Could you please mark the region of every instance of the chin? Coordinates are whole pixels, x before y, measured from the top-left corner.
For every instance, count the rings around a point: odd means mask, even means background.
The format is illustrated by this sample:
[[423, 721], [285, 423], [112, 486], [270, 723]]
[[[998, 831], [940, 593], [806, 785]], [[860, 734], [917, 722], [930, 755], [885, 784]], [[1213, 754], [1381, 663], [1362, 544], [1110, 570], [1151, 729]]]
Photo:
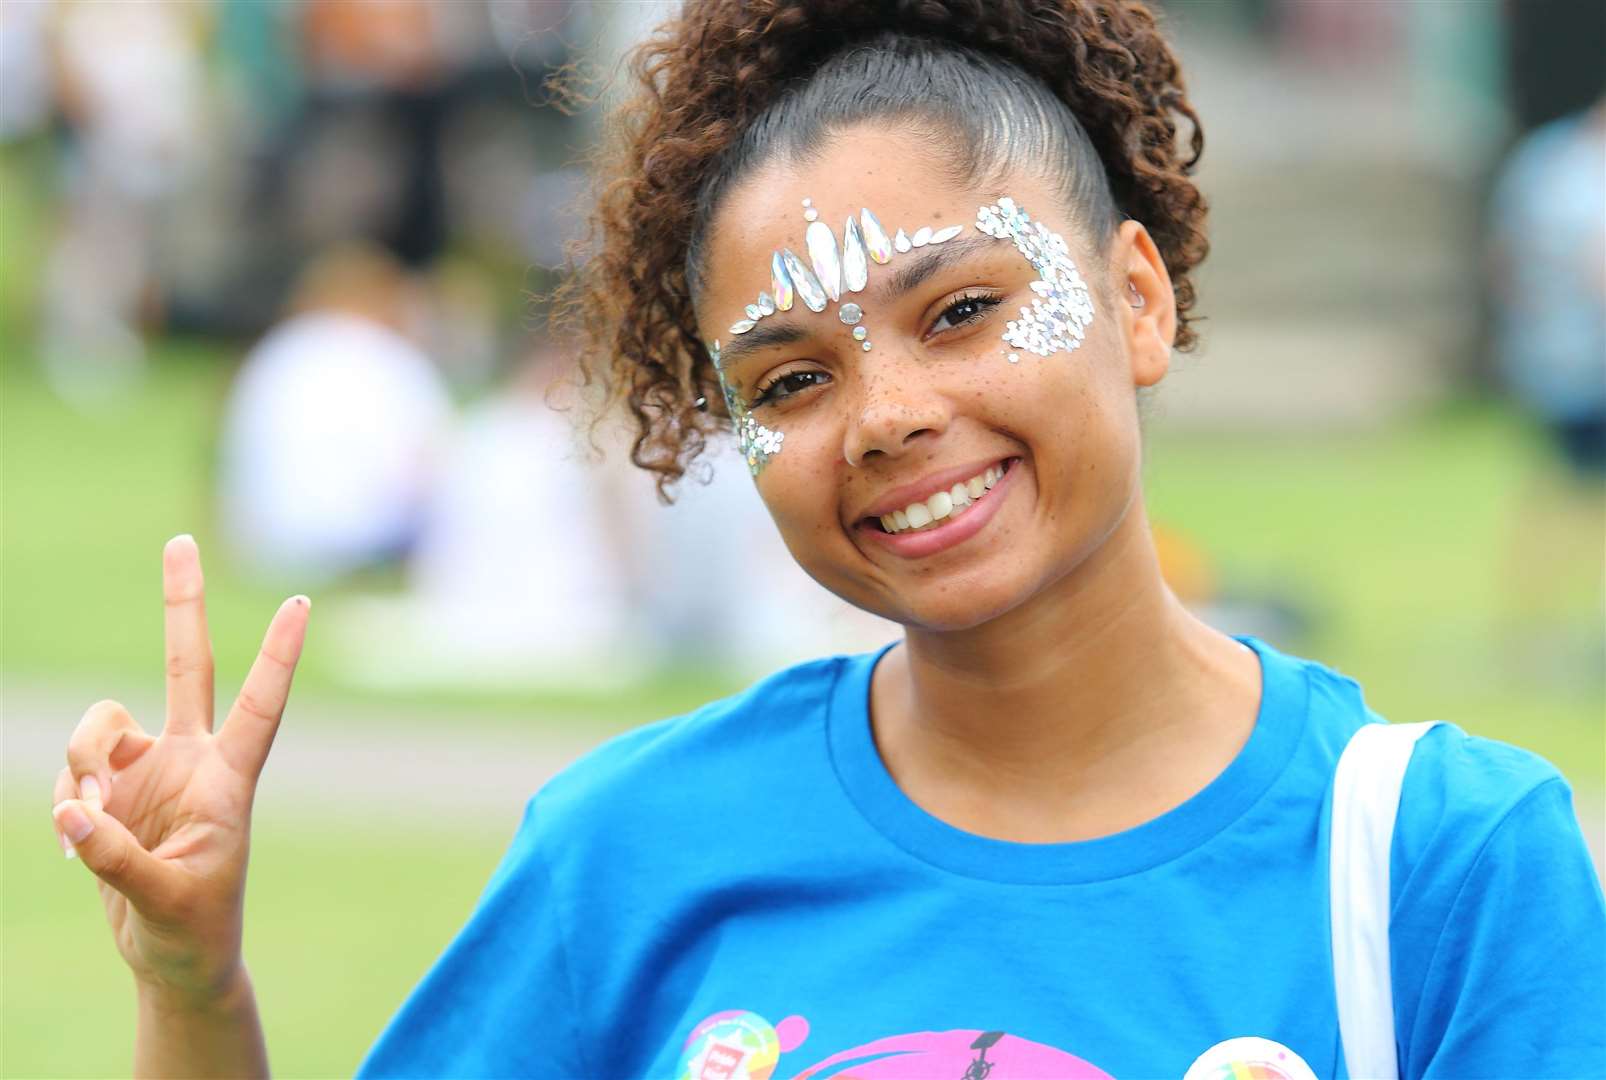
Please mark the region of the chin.
[[912, 629], [938, 633], [967, 631], [1004, 615], [1030, 599], [1033, 590], [1024, 583], [1016, 581], [1000, 581], [995, 578], [984, 582], [931, 582], [899, 594], [850, 592], [827, 586], [841, 598], [859, 608]]

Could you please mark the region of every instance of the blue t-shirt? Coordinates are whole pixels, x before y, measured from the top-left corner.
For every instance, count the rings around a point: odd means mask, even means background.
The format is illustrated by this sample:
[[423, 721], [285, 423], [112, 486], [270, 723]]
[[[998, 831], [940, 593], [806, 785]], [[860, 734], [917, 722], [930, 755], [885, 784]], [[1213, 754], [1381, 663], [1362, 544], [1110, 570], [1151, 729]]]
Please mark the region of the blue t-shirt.
[[[1232, 763], [1197, 795], [1147, 824], [1107, 837], [1076, 843], [1018, 844], [961, 832], [924, 812], [893, 782], [874, 746], [868, 714], [870, 675], [881, 653], [821, 660], [784, 671], [735, 697], [613, 739], [553, 779], [531, 800], [518, 835], [469, 922], [394, 1018], [361, 1068], [362, 1075], [869, 1079], [1075, 1077], [1302, 1080], [1345, 1076], [1335, 1002], [1328, 924], [1327, 797], [1338, 755], [1357, 727], [1374, 720], [1353, 680], [1245, 637], [1262, 662], [1263, 691], [1253, 734]], [[1561, 775], [1536, 755], [1441, 724], [1419, 741], [1405, 778], [1392, 855], [1393, 996], [1401, 1077], [1606, 1077], [1606, 907]]]

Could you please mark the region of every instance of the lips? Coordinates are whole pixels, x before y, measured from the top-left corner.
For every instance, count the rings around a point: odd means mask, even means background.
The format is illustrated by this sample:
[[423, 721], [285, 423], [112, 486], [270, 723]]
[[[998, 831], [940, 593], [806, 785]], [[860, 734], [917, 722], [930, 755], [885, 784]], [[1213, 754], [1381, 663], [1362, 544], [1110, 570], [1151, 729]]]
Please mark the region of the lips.
[[[916, 499], [884, 515], [893, 519], [893, 529], [889, 532], [880, 516], [861, 518], [857, 528], [864, 540], [902, 557], [917, 558], [928, 556], [961, 543], [980, 532], [1001, 507], [1018, 473], [1019, 458], [1006, 458], [995, 463], [964, 467], [935, 474], [915, 484], [897, 489], [877, 505], [884, 507], [891, 498], [906, 498], [923, 490], [929, 491], [924, 500]], [[911, 521], [909, 508], [922, 504], [930, 514], [932, 500], [937, 501], [937, 509], [947, 509], [943, 516], [924, 523], [919, 511]], [[970, 479], [982, 478], [982, 494], [969, 498]], [[953, 495], [953, 486], [963, 484], [964, 506]], [[992, 486], [986, 487], [986, 477], [995, 476]], [[897, 519], [900, 514], [905, 521], [902, 526]], [[948, 487], [938, 486], [945, 481], [950, 482]]]

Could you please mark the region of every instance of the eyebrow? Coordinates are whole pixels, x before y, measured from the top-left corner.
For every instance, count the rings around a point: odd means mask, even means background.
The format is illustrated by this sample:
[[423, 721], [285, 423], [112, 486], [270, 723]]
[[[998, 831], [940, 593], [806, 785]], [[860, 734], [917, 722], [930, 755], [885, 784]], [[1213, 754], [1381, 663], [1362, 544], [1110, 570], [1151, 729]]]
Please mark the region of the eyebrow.
[[[988, 236], [976, 236], [922, 249], [877, 286], [870, 286], [877, 301], [887, 302], [900, 298], [916, 288], [940, 270], [975, 254], [995, 248], [1004, 241]], [[780, 322], [769, 325], [760, 325], [726, 343], [721, 350], [721, 368], [728, 367], [751, 353], [770, 347], [795, 343], [808, 336], [808, 328], [797, 322]], [[849, 302], [850, 293], [844, 292], [840, 302]]]

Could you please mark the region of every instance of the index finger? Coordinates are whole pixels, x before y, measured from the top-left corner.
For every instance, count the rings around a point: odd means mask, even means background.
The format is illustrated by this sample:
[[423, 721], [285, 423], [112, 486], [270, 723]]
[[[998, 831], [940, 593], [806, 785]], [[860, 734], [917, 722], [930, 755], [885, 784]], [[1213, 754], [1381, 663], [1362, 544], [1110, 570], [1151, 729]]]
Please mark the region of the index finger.
[[163, 550], [163, 581], [167, 702], [165, 732], [177, 734], [203, 733], [212, 731], [214, 703], [214, 663], [208, 635], [204, 599], [204, 584], [197, 545], [190, 534], [181, 534], [168, 541]]

